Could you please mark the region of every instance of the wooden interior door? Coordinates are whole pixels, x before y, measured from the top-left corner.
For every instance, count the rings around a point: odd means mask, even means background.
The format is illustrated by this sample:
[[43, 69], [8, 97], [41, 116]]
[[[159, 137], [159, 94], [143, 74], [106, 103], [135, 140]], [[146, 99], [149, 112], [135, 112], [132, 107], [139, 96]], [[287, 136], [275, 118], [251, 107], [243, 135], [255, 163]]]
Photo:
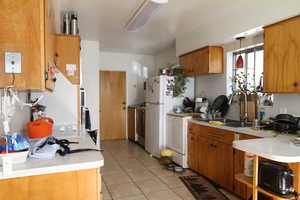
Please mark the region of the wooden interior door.
[[100, 130], [101, 130], [100, 134], [101, 140], [124, 139], [126, 138], [126, 72], [106, 71], [100, 71]]

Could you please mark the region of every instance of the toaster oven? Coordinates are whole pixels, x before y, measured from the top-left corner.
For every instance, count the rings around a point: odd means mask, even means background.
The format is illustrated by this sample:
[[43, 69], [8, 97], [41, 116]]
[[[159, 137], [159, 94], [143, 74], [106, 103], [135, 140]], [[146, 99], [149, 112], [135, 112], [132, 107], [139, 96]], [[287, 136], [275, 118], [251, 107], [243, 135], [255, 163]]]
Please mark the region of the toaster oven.
[[280, 165], [276, 163], [263, 161], [259, 163], [259, 170], [258, 185], [262, 188], [269, 191], [279, 195], [285, 195], [292, 194], [294, 193], [293, 182], [293, 175], [292, 170], [285, 166]]

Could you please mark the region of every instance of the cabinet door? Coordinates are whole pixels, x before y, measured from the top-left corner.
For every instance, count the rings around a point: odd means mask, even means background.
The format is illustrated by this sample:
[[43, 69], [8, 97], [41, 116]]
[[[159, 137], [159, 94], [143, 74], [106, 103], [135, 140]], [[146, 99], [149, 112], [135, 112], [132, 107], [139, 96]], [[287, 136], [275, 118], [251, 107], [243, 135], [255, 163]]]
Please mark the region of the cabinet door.
[[192, 66], [193, 59], [191, 55], [192, 54], [188, 54], [186, 55], [180, 56], [179, 61], [181, 66], [183, 70], [183, 73], [187, 76], [191, 76], [193, 75]]
[[299, 38], [300, 30], [300, 17], [296, 17], [291, 19], [275, 24], [265, 28], [264, 37], [264, 92], [273, 93], [300, 93], [300, 50], [300, 36]]
[[215, 158], [214, 156], [215, 162], [215, 181], [221, 186], [229, 190], [229, 191], [233, 191], [234, 173], [233, 175], [234, 170], [233, 165], [233, 155], [234, 157], [232, 145], [230, 145], [220, 142], [214, 142], [213, 147], [215, 150]]
[[[8, 85], [13, 85], [19, 89], [40, 89], [44, 88], [44, 81], [41, 81], [41, 76], [44, 76], [44, 72], [41, 68], [44, 63], [44, 54], [42, 54], [44, 46], [44, 38], [42, 37], [41, 26], [44, 22], [44, 17], [40, 15], [44, 13], [43, 6], [43, 1], [31, 0], [20, 0], [16, 1], [8, 0], [1, 0], [0, 3], [1, 13], [0, 24], [1, 28], [0, 35], [0, 87], [2, 88]], [[4, 56], [5, 52], [20, 52], [22, 57], [21, 66], [21, 73], [15, 75], [15, 80], [13, 84], [13, 75], [5, 72]]]
[[199, 75], [204, 74], [208, 74], [209, 72], [209, 48], [203, 48], [196, 52], [195, 53], [193, 61], [193, 69], [196, 75], [197, 74]]
[[45, 79], [46, 83], [45, 85], [46, 89], [53, 90], [54, 90], [55, 84], [55, 74], [56, 68], [55, 37], [55, 29], [54, 0], [44, 0], [45, 2], [45, 71], [46, 75]]
[[203, 175], [207, 177], [212, 180], [216, 179], [215, 178], [215, 172], [214, 167], [215, 169], [215, 164], [214, 160], [215, 158], [215, 154], [214, 150], [211, 146], [211, 144], [214, 142], [200, 135], [198, 137], [199, 152], [198, 171]]
[[[67, 35], [56, 35], [55, 38], [56, 47], [57, 59], [57, 66], [60, 72], [63, 73], [66, 78], [73, 84], [79, 85], [80, 83], [80, 38], [79, 36]], [[71, 64], [75, 66], [76, 66], [76, 70], [74, 74], [73, 75], [69, 75], [66, 68], [67, 64]]]
[[189, 168], [193, 169], [194, 170], [198, 171], [198, 160], [199, 162], [198, 153], [197, 136], [195, 133], [196, 132], [189, 132], [188, 135], [188, 162]]

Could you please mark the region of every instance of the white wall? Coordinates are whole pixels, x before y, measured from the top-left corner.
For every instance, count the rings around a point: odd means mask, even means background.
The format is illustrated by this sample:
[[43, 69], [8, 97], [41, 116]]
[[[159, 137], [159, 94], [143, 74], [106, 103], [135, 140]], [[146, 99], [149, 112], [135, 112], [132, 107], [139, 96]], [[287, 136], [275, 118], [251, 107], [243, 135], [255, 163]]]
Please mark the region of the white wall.
[[206, 12], [214, 12], [214, 17], [211, 17], [201, 24], [196, 25], [194, 31], [193, 31], [176, 36], [176, 46], [177, 56], [205, 46], [210, 45], [217, 45], [226, 43], [233, 40], [232, 39], [235, 35], [249, 30], [258, 27], [270, 24], [299, 14], [300, 6], [299, 0], [258, 0], [246, 1], [240, 0], [235, 2], [234, 3], [234, 7], [230, 5], [230, 11], [229, 13], [225, 6], [222, 11], [216, 12], [210, 10]]
[[[55, 126], [68, 125], [77, 125], [77, 86], [70, 83], [64, 75], [58, 72], [57, 76], [57, 80], [55, 84], [55, 88], [53, 92], [44, 93], [45, 97], [41, 100], [40, 104], [47, 106], [46, 111], [48, 117], [53, 118]], [[41, 93], [33, 93], [31, 98], [34, 99], [41, 95]]]
[[156, 73], [157, 74], [159, 74], [159, 70], [164, 67], [168, 64], [178, 64], [179, 62], [178, 57], [176, 55], [176, 48], [174, 47], [163, 50], [157, 53], [155, 57]]
[[85, 89], [86, 93], [86, 106], [89, 108], [90, 112], [91, 121], [92, 129], [98, 129], [99, 131], [99, 61], [100, 55], [99, 42], [97, 41], [87, 41], [85, 40], [81, 42], [81, 58], [82, 80], [82, 87]]
[[156, 74], [155, 61], [154, 56], [135, 54], [118, 53], [108, 52], [100, 52], [100, 61], [99, 70], [114, 71], [126, 71], [127, 89], [127, 104], [130, 105], [143, 103], [145, 101], [144, 86], [144, 82], [146, 79], [145, 69], [148, 73], [148, 77], [154, 76]]

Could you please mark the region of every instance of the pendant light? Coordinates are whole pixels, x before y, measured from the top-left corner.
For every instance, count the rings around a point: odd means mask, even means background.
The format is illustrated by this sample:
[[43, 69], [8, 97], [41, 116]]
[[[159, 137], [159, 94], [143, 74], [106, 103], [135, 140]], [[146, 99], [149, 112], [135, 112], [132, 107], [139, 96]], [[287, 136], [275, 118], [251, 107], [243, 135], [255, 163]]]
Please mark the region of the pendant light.
[[[244, 60], [240, 52], [240, 55], [239, 55], [237, 60], [235, 64], [236, 68], [240, 69], [243, 68], [244, 68]], [[235, 39], [240, 41], [240, 50], [242, 47], [242, 40], [246, 38], [244, 37], [239, 37]]]

